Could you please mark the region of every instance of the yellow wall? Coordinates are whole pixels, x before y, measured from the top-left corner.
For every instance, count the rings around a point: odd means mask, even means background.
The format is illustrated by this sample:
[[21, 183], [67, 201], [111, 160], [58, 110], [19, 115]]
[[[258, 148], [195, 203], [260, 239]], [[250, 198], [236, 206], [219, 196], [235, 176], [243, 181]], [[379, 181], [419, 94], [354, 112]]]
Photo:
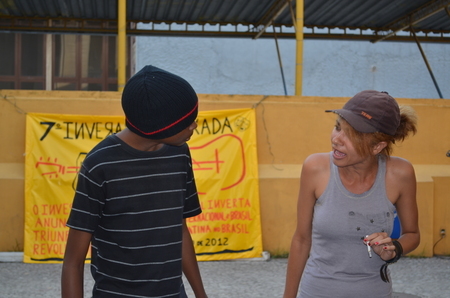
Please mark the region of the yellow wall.
[[[200, 95], [200, 110], [213, 110], [255, 107], [257, 114], [257, 130], [263, 248], [273, 254], [283, 254], [288, 252], [291, 238], [295, 228], [297, 195], [299, 187], [299, 178], [302, 162], [310, 153], [330, 151], [329, 137], [336, 117], [332, 114], [324, 113], [325, 109], [340, 108], [349, 98], [280, 96]], [[123, 115], [120, 104], [120, 92], [26, 91], [21, 90], [0, 90], [0, 251], [23, 250], [24, 166], [25, 138], [25, 112], [43, 113], [109, 115]], [[423, 256], [432, 256], [434, 246], [434, 254], [450, 254], [450, 241], [448, 236], [439, 241], [441, 229], [450, 230], [450, 159], [445, 154], [450, 148], [450, 100], [432, 99], [398, 99], [399, 103], [413, 106], [419, 117], [419, 131], [417, 135], [407, 140], [394, 149], [394, 155], [404, 157], [412, 162], [416, 170], [418, 185], [418, 203], [420, 211], [421, 245], [410, 255]]]

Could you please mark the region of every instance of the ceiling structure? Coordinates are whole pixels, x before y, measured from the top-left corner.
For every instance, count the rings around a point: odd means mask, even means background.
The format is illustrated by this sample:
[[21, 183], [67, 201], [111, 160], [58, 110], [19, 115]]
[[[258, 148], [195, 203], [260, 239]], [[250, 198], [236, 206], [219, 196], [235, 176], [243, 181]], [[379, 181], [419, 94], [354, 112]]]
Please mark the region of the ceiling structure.
[[[295, 38], [296, 5], [303, 2], [303, 38], [366, 40], [373, 42], [385, 40], [398, 41], [414, 41], [413, 29], [420, 41], [439, 42], [450, 42], [450, 0], [271, 0], [126, 0], [127, 35], [228, 37], [251, 38], [274, 38], [274, 31], [278, 38]], [[93, 34], [117, 34], [118, 0], [0, 0], [0, 32], [27, 32]], [[139, 23], [149, 24], [141, 27]]]
[[394, 41], [416, 41], [440, 98], [441, 93], [420, 43], [425, 42], [437, 42], [450, 43], [450, 0], [0, 0], [0, 32], [16, 32], [66, 34], [98, 34], [118, 36], [118, 86], [121, 91], [125, 83], [125, 35], [249, 38], [255, 39], [262, 38], [291, 38], [297, 40], [295, 95], [302, 95], [302, 79], [303, 39], [329, 39], [366, 40], [374, 43], [385, 40]]

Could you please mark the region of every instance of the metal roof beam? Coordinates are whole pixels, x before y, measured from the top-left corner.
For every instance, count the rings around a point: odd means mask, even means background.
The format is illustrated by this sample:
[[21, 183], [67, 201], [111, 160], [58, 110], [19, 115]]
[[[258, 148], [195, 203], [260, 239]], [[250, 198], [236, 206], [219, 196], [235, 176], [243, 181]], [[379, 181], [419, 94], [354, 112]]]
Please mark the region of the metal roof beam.
[[[184, 37], [191, 37], [244, 38], [253, 38], [255, 33], [251, 31], [199, 31], [173, 30], [150, 30], [131, 28], [127, 28], [127, 36], [161, 36]], [[117, 35], [117, 28], [106, 28], [102, 29], [90, 28], [68, 28], [46, 27], [39, 28], [28, 26], [13, 27], [0, 25], [0, 32], [35, 33], [64, 34], [79, 34], [108, 35], [113, 36]], [[327, 34], [311, 32], [304, 32], [304, 39], [342, 40], [362, 40], [373, 41], [373, 35], [359, 34], [331, 33]], [[428, 34], [418, 37], [421, 42], [446, 43], [450, 43], [450, 36], [442, 34], [429, 36]], [[414, 36], [406, 36], [398, 35], [390, 38], [389, 41], [414, 42]], [[295, 32], [277, 32], [277, 39], [295, 39]], [[259, 38], [274, 38], [273, 33], [264, 32]]]
[[252, 38], [254, 39], [258, 39], [265, 31], [268, 27], [272, 25], [273, 21], [284, 11], [289, 4], [289, 0], [278, 0], [271, 8], [266, 15], [265, 15], [261, 18], [260, 22], [263, 26], [261, 30], [259, 30], [257, 34]]
[[[450, 4], [450, 0], [434, 0], [424, 5], [418, 9], [407, 15], [394, 21], [385, 27], [393, 31], [371, 42], [375, 43], [384, 40], [393, 36], [397, 33], [406, 29], [422, 21], [443, 10], [447, 10]], [[380, 35], [378, 30], [375, 34]]]

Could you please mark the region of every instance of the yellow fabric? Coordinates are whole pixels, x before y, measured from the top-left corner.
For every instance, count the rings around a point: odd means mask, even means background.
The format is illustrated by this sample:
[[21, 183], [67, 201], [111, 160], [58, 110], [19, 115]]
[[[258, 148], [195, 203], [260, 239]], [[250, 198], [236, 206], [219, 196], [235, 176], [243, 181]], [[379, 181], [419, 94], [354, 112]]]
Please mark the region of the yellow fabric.
[[[259, 206], [258, 177], [256, 146], [255, 112], [251, 109], [200, 112], [198, 118], [198, 126], [189, 143], [192, 155], [194, 172], [203, 210], [203, 214], [189, 220], [189, 226], [199, 260], [219, 260], [239, 258], [261, 257], [262, 247]], [[97, 143], [111, 134], [121, 131], [125, 127], [123, 116], [100, 116], [37, 114], [31, 113], [27, 115], [26, 131], [24, 263], [57, 263], [62, 261], [68, 230], [65, 224], [70, 211], [77, 180], [77, 172], [86, 155]]]
[[202, 206], [203, 213], [187, 220], [193, 238], [198, 260], [218, 260], [261, 257], [262, 251], [261, 228], [259, 197], [258, 170], [256, 142], [255, 109], [236, 110], [208, 111], [199, 113], [197, 122], [198, 126], [193, 137], [189, 143], [193, 160], [193, 167]]

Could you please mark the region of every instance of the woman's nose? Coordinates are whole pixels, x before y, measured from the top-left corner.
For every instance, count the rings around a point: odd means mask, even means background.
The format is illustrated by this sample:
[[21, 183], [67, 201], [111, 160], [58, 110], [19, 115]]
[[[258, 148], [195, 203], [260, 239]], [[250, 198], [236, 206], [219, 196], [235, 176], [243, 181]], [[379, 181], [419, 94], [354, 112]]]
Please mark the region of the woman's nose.
[[338, 133], [334, 134], [331, 139], [333, 145], [337, 145], [341, 143], [341, 135], [339, 131]]

